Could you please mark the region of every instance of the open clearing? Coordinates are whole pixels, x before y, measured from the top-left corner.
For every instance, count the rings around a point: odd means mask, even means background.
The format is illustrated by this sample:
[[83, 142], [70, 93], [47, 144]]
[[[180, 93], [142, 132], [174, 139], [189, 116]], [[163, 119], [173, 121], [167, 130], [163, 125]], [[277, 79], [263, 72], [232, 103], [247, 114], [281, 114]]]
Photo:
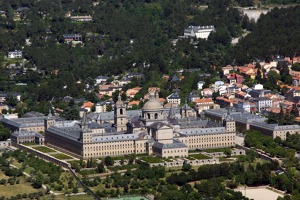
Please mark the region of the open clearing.
[[14, 196], [18, 194], [22, 194], [26, 193], [27, 194], [35, 192], [37, 192], [40, 190], [35, 189], [29, 185], [25, 183], [16, 184], [14, 185], [10, 185], [9, 182], [6, 186], [2, 185], [0, 185], [0, 192], [1, 196], [9, 197]]
[[235, 191], [239, 191], [242, 192], [243, 196], [245, 196], [251, 199], [258, 200], [276, 200], [279, 196], [282, 197], [283, 197], [283, 195], [266, 188], [267, 187], [248, 188], [247, 186], [246, 191], [244, 187], [240, 187], [242, 188], [235, 189]]

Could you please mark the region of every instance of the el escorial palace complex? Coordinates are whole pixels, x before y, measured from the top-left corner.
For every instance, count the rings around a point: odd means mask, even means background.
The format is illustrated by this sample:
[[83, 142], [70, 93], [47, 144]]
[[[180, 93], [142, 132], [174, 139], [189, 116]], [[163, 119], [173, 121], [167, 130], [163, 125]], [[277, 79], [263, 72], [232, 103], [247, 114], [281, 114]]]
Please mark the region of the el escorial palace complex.
[[[2, 118], [1, 122], [13, 132], [11, 139], [12, 143], [19, 144], [26, 141], [32, 141], [48, 145], [83, 159], [132, 154], [140, 154], [155, 155], [161, 157], [187, 157], [189, 150], [231, 147], [235, 146], [236, 126], [240, 126], [246, 129], [257, 130], [274, 138], [278, 136], [285, 140], [287, 131], [292, 134], [300, 131], [299, 125], [282, 126], [265, 124], [264, 118], [249, 113], [239, 112], [223, 109], [214, 109], [203, 111], [202, 118], [196, 117], [196, 112], [186, 104], [182, 107], [176, 107], [164, 108], [159, 99], [158, 93], [154, 91], [150, 91], [149, 98], [141, 110], [126, 110], [126, 106], [120, 96], [114, 106], [114, 110], [110, 112], [94, 113], [84, 114], [81, 121], [68, 121], [51, 115], [40, 117], [18, 118], [16, 119]], [[37, 132], [45, 132], [43, 135]]]

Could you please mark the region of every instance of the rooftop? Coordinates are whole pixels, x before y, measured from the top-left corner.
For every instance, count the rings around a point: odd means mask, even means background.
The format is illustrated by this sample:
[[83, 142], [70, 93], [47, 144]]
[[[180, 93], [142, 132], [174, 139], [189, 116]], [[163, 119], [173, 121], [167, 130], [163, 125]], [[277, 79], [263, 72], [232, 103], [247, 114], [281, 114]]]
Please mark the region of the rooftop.
[[156, 141], [153, 145], [154, 150], [155, 148], [160, 149], [168, 149], [183, 148], [188, 148], [187, 145], [186, 145], [183, 143], [177, 140], [173, 140], [173, 143], [165, 144], [157, 142]]

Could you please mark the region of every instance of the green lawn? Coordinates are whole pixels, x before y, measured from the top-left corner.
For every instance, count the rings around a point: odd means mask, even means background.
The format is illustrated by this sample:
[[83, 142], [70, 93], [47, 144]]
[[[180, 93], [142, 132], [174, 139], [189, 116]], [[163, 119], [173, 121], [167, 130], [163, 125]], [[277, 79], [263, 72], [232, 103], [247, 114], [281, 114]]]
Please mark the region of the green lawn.
[[69, 200], [93, 200], [94, 198], [90, 195], [75, 195], [73, 196], [67, 196], [66, 199]]
[[229, 149], [230, 150], [232, 149], [228, 148], [218, 148], [216, 149], [205, 149], [204, 151], [208, 153], [222, 152], [224, 152], [224, 151]]
[[27, 143], [22, 143], [22, 145], [26, 146], [30, 146], [37, 145], [37, 143], [31, 142], [25, 142]]
[[45, 146], [36, 146], [38, 147], [33, 147], [34, 149], [44, 153], [56, 152], [56, 151], [52, 149]]
[[[109, 188], [105, 188], [105, 185], [102, 183], [99, 184], [99, 185], [92, 187], [90, 187], [91, 190], [95, 192], [98, 190], [101, 191], [105, 190], [109, 191], [111, 188], [107, 189]], [[112, 189], [114, 189], [113, 187]]]
[[[174, 160], [170, 158], [161, 158], [165, 161], [168, 162], [172, 162]], [[178, 158], [179, 158], [179, 157], [178, 156]]]
[[22, 163], [20, 163], [16, 160], [14, 159], [11, 164], [19, 168], [23, 167], [22, 166]]
[[78, 172], [80, 174], [84, 176], [85, 175], [95, 174], [99, 173], [95, 170], [82, 170]]
[[124, 165], [120, 166], [108, 167], [109, 169], [114, 171], [123, 170], [131, 169], [139, 167], [138, 166], [138, 164], [132, 164], [130, 165]]
[[22, 58], [7, 58], [7, 59], [3, 61], [3, 64], [4, 66], [17, 63], [18, 61], [18, 63], [22, 63]]
[[199, 152], [199, 150], [188, 150], [189, 153], [195, 153]]
[[114, 198], [110, 198], [107, 200], [148, 200], [144, 197], [140, 196], [132, 197], [134, 196], [128, 197], [130, 196], [126, 197]]
[[249, 164], [250, 164], [255, 166], [255, 168], [257, 163], [258, 163], [262, 164], [270, 162], [268, 161], [260, 158], [256, 158], [254, 162], [248, 163], [250, 162], [245, 162], [243, 163], [246, 170], [247, 168], [248, 170]]
[[189, 156], [190, 157], [192, 157], [199, 160], [204, 159], [210, 159], [212, 158], [203, 154], [194, 154]]
[[78, 195], [70, 196], [66, 196], [63, 194], [61, 195], [55, 195], [54, 197], [51, 195], [49, 195], [41, 197], [42, 200], [54, 199], [57, 200], [93, 200], [94, 198], [90, 195], [84, 194], [86, 195]]
[[0, 180], [3, 179], [9, 179], [11, 177], [6, 176], [1, 170], [0, 173]]
[[20, 178], [20, 184], [17, 184], [11, 185], [8, 183], [7, 182], [6, 186], [2, 185], [0, 185], [0, 196], [10, 197], [12, 196], [16, 196], [18, 194], [22, 194], [26, 193], [27, 194], [40, 191], [45, 191], [42, 189], [34, 189], [30, 184], [25, 182], [24, 178], [18, 177], [19, 180]]
[[140, 159], [149, 163], [160, 163], [164, 162], [164, 160], [160, 158], [156, 157], [141, 157]]
[[50, 155], [58, 159], [63, 160], [67, 159], [71, 159], [73, 158], [67, 155], [62, 153], [57, 153], [59, 154], [52, 154]]
[[235, 159], [224, 157], [220, 157], [219, 160], [220, 162], [225, 161], [233, 161]]
[[114, 160], [123, 160], [121, 159], [125, 160], [126, 159], [125, 156], [116, 156], [111, 158]]

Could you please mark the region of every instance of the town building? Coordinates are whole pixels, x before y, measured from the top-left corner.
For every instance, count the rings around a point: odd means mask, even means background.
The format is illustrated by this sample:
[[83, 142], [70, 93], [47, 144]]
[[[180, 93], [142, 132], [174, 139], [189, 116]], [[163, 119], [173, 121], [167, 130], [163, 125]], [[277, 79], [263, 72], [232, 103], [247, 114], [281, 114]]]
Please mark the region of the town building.
[[82, 108], [86, 109], [88, 111], [86, 112], [91, 112], [94, 105], [95, 104], [90, 101], [86, 101], [86, 103], [85, 101], [81, 107]]
[[181, 103], [181, 99], [178, 93], [179, 92], [174, 92], [176, 93], [173, 93], [166, 98], [168, 103], [175, 104], [176, 105], [180, 105]]
[[227, 78], [230, 84], [236, 84], [234, 83], [241, 84], [244, 80], [244, 76], [234, 73], [230, 74], [229, 75], [228, 73]]
[[19, 50], [14, 50], [16, 51], [9, 51], [8, 54], [8, 58], [12, 59], [17, 58], [22, 58], [23, 56], [23, 52]]
[[98, 76], [97, 78], [96, 76], [95, 82], [96, 80], [96, 85], [99, 84], [101, 84], [107, 82], [107, 80], [111, 77], [103, 76]]
[[80, 22], [88, 22], [92, 21], [92, 17], [90, 16], [72, 16], [70, 17], [71, 21]]
[[197, 84], [197, 86], [198, 90], [202, 90], [205, 83], [204, 81], [199, 81]]
[[210, 109], [216, 109], [221, 107], [219, 105], [214, 103], [214, 101], [210, 98], [205, 98], [201, 99], [198, 99], [192, 102], [195, 103], [195, 108], [198, 112], [199, 115], [202, 111]]
[[126, 96], [131, 98], [135, 98], [134, 97], [142, 88], [137, 86], [136, 87], [129, 89], [126, 91]]
[[82, 42], [82, 35], [80, 34], [64, 34], [63, 37], [65, 42], [69, 43], [70, 42], [74, 42], [72, 41], [77, 42]]
[[3, 110], [9, 111], [7, 110], [9, 110], [9, 106], [5, 104], [0, 102], [0, 112], [1, 114]]
[[112, 84], [99, 85], [99, 95], [103, 95], [112, 96], [113, 93], [118, 90], [119, 91], [123, 90], [122, 89], [122, 86], [114, 85], [116, 84], [110, 83]]
[[16, 9], [16, 14], [23, 14], [30, 10], [30, 8], [28, 7], [20, 7]]
[[216, 30], [215, 29], [213, 25], [208, 25], [210, 26], [190, 26], [184, 30], [184, 37], [192, 37], [192, 38], [194, 37], [198, 39], [200, 38], [203, 39], [208, 39], [208, 37], [212, 31]]
[[272, 107], [273, 103], [272, 99], [271, 99], [267, 97], [257, 97], [259, 98], [252, 99], [249, 101], [255, 103], [256, 109], [257, 107], [257, 112], [261, 112], [262, 109], [268, 108]]
[[97, 102], [95, 106], [95, 112], [97, 113], [108, 112], [108, 107], [112, 107], [114, 103], [115, 102], [111, 101], [107, 100], [108, 101]]

